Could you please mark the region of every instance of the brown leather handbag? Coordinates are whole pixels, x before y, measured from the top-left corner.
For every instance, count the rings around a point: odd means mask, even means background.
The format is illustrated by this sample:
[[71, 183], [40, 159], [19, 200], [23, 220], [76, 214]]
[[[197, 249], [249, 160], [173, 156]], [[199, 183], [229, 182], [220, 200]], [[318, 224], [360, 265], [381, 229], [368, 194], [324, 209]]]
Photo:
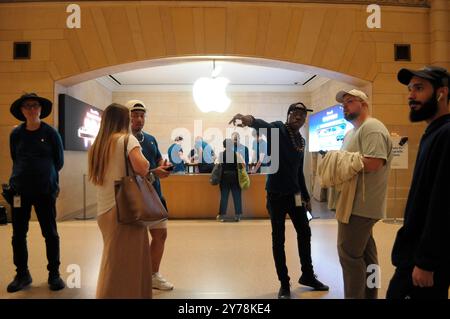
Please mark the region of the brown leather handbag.
[[[168, 219], [168, 212], [162, 204], [160, 199], [153, 186], [147, 178], [135, 174], [127, 155], [127, 147], [129, 135], [126, 135], [124, 143], [124, 151], [126, 174], [121, 180], [115, 182], [115, 194], [117, 214], [118, 224], [139, 225], [144, 226]], [[129, 174], [131, 170], [132, 175]]]

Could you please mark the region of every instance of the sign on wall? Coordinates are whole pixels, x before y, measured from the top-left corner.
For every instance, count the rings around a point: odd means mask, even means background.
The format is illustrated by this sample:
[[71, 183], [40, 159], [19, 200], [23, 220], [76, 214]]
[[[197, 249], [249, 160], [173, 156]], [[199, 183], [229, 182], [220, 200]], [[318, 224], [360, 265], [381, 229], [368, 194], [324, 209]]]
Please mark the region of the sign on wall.
[[393, 159], [391, 165], [391, 169], [408, 169], [408, 139], [407, 137], [395, 136], [391, 136], [391, 137], [393, 144]]

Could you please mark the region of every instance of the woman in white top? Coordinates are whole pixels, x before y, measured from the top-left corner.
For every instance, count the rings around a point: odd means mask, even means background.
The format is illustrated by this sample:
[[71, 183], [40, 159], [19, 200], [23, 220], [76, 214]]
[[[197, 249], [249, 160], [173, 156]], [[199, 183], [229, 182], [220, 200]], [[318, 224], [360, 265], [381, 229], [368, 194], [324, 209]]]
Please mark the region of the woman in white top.
[[124, 142], [125, 136], [129, 136], [127, 147], [127, 154], [135, 173], [142, 176], [146, 176], [149, 170], [149, 163], [142, 154], [140, 145], [136, 138], [129, 131], [130, 117], [128, 108], [122, 105], [113, 103], [106, 108], [103, 114], [99, 132], [89, 152], [89, 180], [97, 186], [98, 216], [97, 221], [103, 237], [104, 245], [96, 294], [96, 298], [152, 298], [151, 273], [152, 275], [149, 241], [147, 228], [143, 226], [125, 225], [118, 224], [117, 219], [114, 186], [114, 182], [121, 179], [125, 174]]

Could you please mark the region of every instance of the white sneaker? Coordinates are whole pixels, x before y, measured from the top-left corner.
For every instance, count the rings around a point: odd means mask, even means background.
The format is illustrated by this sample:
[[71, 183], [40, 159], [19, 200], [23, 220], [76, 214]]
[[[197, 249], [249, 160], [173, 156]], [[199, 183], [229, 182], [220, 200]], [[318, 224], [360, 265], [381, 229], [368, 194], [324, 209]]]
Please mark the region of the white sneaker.
[[160, 290], [172, 290], [174, 287], [174, 285], [168, 281], [158, 273], [154, 273], [152, 276], [152, 288]]

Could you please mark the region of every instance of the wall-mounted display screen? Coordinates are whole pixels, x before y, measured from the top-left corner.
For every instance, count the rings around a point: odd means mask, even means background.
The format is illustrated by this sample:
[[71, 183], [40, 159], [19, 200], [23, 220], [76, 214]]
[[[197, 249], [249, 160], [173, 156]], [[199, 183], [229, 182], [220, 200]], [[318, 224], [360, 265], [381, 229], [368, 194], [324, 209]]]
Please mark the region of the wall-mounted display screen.
[[330, 107], [313, 114], [309, 118], [309, 152], [317, 152], [321, 150], [327, 151], [330, 150], [340, 150], [345, 135], [349, 130], [353, 128], [352, 124], [344, 119], [343, 109], [342, 105], [336, 105], [331, 107]]
[[65, 150], [80, 151], [87, 151], [89, 147], [93, 144], [95, 138], [99, 130], [101, 120], [102, 110], [70, 96], [66, 94], [59, 94], [59, 132], [62, 138], [64, 147]]

